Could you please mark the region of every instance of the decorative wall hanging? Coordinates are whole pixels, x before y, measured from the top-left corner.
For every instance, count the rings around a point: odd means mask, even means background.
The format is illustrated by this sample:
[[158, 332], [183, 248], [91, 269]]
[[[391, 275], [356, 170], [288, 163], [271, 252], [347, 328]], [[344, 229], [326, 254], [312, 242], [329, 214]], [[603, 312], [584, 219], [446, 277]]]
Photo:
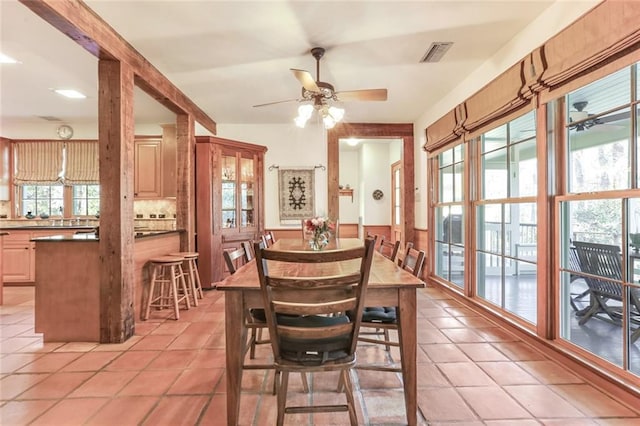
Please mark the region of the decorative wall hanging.
[[381, 190], [377, 189], [372, 194], [374, 200], [378, 200], [382, 199], [384, 194], [383, 193]]
[[315, 168], [308, 169], [278, 169], [279, 199], [280, 221], [284, 221], [297, 220], [309, 218], [314, 216], [314, 184]]

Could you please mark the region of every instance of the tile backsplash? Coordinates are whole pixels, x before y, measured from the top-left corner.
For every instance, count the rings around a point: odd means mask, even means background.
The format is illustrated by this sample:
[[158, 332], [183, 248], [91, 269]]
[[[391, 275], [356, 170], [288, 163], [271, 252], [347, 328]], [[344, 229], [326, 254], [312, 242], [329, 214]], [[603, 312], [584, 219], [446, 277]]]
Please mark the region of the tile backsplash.
[[169, 200], [134, 200], [134, 217], [139, 219], [162, 218], [161, 214], [167, 219], [173, 219], [176, 212], [176, 206], [175, 199], [171, 199]]
[[[166, 230], [175, 229], [175, 215], [176, 211], [175, 200], [136, 200], [134, 203], [134, 208], [135, 228], [143, 230]], [[26, 220], [22, 218], [18, 219], [10, 219], [10, 201], [0, 201], [0, 227], [7, 226], [22, 226], [26, 225]], [[32, 221], [28, 221], [30, 226], [55, 226], [59, 223], [48, 223], [52, 220], [56, 220], [56, 218], [45, 220], [37, 218]], [[78, 225], [89, 226], [93, 226], [98, 225], [99, 221], [90, 219], [81, 219]], [[76, 225], [75, 219], [64, 219], [69, 221], [68, 225]], [[57, 221], [61, 220], [58, 217]]]

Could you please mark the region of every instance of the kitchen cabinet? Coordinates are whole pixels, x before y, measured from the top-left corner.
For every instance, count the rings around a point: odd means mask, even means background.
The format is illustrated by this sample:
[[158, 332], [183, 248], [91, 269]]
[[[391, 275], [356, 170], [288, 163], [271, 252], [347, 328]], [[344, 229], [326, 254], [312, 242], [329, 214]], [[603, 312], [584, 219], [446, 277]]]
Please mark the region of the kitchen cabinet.
[[134, 160], [134, 196], [137, 198], [159, 198], [162, 196], [161, 189], [161, 181], [162, 169], [161, 164], [162, 152], [162, 144], [160, 139], [136, 139], [135, 143]]
[[9, 176], [9, 169], [10, 171], [9, 160], [10, 156], [9, 149], [9, 140], [5, 138], [0, 137], [0, 201], [6, 201], [10, 200], [10, 188], [11, 188]]
[[223, 250], [239, 248], [243, 241], [256, 240], [264, 231], [264, 209], [263, 194], [264, 154], [268, 148], [263, 146], [214, 137], [196, 137], [196, 212], [197, 244], [199, 255], [199, 268], [203, 286], [211, 286], [224, 278], [227, 274], [222, 255]]
[[24, 231], [15, 231], [4, 237], [2, 273], [4, 282], [9, 283], [13, 282], [18, 283], [26, 283], [35, 281], [35, 245], [30, 241], [31, 233]]
[[50, 230], [29, 230], [11, 229], [8, 235], [4, 235], [4, 242], [2, 250], [2, 272], [3, 280], [5, 285], [13, 285], [30, 284], [35, 282], [35, 266], [36, 254], [35, 243], [31, 241], [32, 238], [53, 235], [73, 235], [75, 230], [52, 229]]

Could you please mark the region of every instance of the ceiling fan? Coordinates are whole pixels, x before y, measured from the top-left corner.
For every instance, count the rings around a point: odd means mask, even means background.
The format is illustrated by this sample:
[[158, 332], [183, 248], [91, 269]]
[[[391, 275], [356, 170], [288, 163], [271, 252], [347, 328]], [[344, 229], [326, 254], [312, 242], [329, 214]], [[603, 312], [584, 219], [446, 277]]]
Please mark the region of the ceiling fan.
[[302, 84], [301, 97], [299, 98], [254, 105], [254, 108], [295, 101], [303, 103], [298, 110], [299, 115], [295, 120], [298, 127], [303, 127], [315, 109], [322, 117], [326, 128], [331, 128], [343, 118], [344, 109], [334, 106], [331, 102], [350, 101], [387, 101], [387, 89], [370, 89], [343, 91], [336, 91], [333, 85], [320, 80], [320, 60], [324, 55], [325, 49], [321, 47], [313, 47], [310, 52], [316, 60], [316, 80], [308, 71], [297, 69], [291, 69], [296, 79]]
[[570, 129], [574, 129], [577, 131], [583, 131], [597, 124], [601, 124], [598, 118], [594, 119], [589, 118], [595, 114], [590, 114], [584, 110], [588, 104], [588, 101], [576, 101], [572, 105], [576, 111], [569, 111], [569, 123], [577, 123], [568, 127]]
[[623, 129], [628, 126], [628, 122], [630, 117], [630, 113], [628, 109], [622, 110], [616, 109], [597, 114], [588, 113], [585, 109], [588, 105], [588, 101], [575, 101], [572, 105], [575, 110], [569, 111], [568, 120], [569, 118], [569, 129], [578, 132], [585, 131], [597, 125], [601, 130], [611, 131]]

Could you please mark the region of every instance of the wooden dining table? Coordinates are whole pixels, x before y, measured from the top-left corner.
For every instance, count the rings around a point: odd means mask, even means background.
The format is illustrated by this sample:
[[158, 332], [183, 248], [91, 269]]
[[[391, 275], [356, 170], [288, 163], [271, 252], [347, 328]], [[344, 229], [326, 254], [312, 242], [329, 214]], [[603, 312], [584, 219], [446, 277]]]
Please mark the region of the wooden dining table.
[[[376, 252], [373, 259], [366, 296], [366, 306], [398, 306], [398, 330], [407, 424], [417, 425], [417, 369], [416, 365], [417, 337], [417, 311], [416, 290], [425, 286], [423, 281], [401, 268], [394, 262]], [[244, 349], [247, 339], [247, 329], [244, 325], [245, 312], [249, 309], [264, 307], [255, 260], [239, 268], [235, 273], [216, 285], [217, 290], [225, 292], [226, 369], [227, 377], [227, 425], [237, 425], [239, 416]], [[311, 250], [308, 243], [301, 239], [280, 239], [271, 248], [275, 250], [294, 251], [304, 251]], [[363, 240], [352, 238], [350, 239], [333, 239], [322, 251], [347, 249], [363, 245]], [[289, 275], [313, 276], [313, 267], [321, 267], [316, 264], [295, 264], [295, 270], [287, 270]], [[359, 262], [337, 262], [333, 267], [341, 269], [359, 267]], [[282, 263], [269, 263], [269, 269], [285, 267]]]

